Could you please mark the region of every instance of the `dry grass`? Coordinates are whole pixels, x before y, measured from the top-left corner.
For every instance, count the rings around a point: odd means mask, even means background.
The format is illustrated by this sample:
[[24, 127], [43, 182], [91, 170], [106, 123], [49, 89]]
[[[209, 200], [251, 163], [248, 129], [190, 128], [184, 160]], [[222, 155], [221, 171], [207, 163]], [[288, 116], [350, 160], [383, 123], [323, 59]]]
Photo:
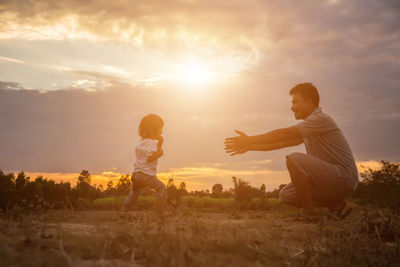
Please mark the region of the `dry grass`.
[[244, 212], [231, 209], [216, 213], [202, 212], [186, 207], [169, 210], [163, 220], [151, 211], [134, 211], [126, 213], [111, 211], [52, 211], [36, 214], [21, 215], [10, 212], [3, 214], [0, 224], [0, 266], [13, 266], [352, 266], [356, 265], [365, 266], [396, 266], [400, 260], [400, 227], [399, 216], [388, 211], [372, 209], [367, 211], [361, 208], [356, 208], [354, 213], [344, 221], [336, 221], [324, 219], [317, 223], [296, 222], [291, 215], [296, 211], [283, 206], [267, 211], [258, 211]]

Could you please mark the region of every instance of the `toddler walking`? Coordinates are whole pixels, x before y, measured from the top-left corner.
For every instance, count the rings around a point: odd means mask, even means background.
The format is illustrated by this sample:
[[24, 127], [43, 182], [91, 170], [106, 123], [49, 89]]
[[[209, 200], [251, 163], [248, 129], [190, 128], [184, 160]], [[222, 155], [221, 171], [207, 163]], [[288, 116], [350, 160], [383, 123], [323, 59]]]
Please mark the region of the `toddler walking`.
[[166, 186], [156, 177], [158, 158], [164, 155], [162, 147], [164, 139], [161, 136], [164, 124], [163, 120], [158, 116], [154, 114], [149, 114], [142, 119], [139, 126], [139, 135], [141, 136], [141, 140], [137, 144], [135, 150], [136, 160], [131, 178], [132, 185], [129, 194], [124, 201], [122, 206], [121, 211], [126, 211], [135, 203], [139, 196], [141, 188], [148, 186], [156, 191], [156, 201], [155, 206], [157, 211], [162, 215], [166, 198]]

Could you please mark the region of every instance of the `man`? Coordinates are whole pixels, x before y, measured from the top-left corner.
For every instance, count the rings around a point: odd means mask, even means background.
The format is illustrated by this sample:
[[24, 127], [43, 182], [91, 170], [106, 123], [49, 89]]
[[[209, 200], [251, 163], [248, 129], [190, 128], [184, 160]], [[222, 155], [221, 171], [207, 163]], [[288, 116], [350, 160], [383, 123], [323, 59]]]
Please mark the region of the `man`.
[[244, 132], [236, 131], [238, 136], [225, 138], [225, 149], [231, 156], [249, 151], [269, 151], [297, 145], [304, 143], [308, 154], [300, 153], [292, 153], [286, 157], [286, 164], [292, 181], [280, 191], [280, 202], [304, 208], [302, 215], [308, 218], [314, 216], [316, 206], [326, 207], [339, 218], [347, 215], [342, 213], [346, 205], [345, 198], [354, 192], [358, 184], [358, 173], [352, 152], [343, 134], [331, 117], [323, 112], [319, 106], [319, 95], [317, 89], [310, 83], [303, 83], [297, 85], [290, 90], [292, 101], [291, 109], [296, 119], [303, 121], [291, 127], [278, 129], [260, 135], [248, 136]]

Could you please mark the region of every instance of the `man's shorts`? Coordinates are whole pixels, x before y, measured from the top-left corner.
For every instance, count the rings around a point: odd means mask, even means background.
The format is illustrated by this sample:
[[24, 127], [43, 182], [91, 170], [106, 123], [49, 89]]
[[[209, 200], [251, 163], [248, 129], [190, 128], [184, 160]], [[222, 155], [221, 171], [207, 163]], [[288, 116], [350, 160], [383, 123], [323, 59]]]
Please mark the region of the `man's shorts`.
[[[353, 179], [343, 167], [329, 163], [317, 157], [310, 155], [296, 152], [287, 156], [300, 172], [301, 172], [309, 178], [309, 186], [311, 195], [314, 200], [341, 200], [350, 195], [355, 191], [346, 187], [347, 179]], [[297, 193], [294, 186], [291, 182], [280, 191], [280, 201], [287, 204], [298, 205], [300, 204]]]

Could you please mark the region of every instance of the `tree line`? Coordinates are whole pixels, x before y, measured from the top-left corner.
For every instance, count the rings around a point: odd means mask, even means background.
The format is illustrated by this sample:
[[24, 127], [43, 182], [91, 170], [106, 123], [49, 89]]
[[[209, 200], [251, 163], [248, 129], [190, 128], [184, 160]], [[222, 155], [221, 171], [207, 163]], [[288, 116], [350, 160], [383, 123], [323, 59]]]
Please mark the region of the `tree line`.
[[[57, 209], [66, 208], [71, 208], [79, 206], [90, 206], [89, 203], [96, 199], [110, 197], [122, 197], [128, 195], [131, 185], [130, 175], [124, 175], [120, 177], [116, 183], [110, 180], [105, 187], [101, 185], [92, 184], [92, 180], [89, 171], [84, 170], [79, 174], [75, 187], [68, 182], [50, 180], [40, 176], [33, 179], [21, 171], [16, 175], [13, 173], [5, 174], [0, 169], [0, 210], [6, 210], [16, 205], [25, 208], [53, 208]], [[187, 191], [185, 182], [181, 182], [178, 186], [174, 184], [174, 180], [170, 178], [167, 183], [167, 201], [173, 205], [178, 205], [183, 196], [190, 196], [220, 198], [234, 198], [239, 202], [250, 200], [252, 198], [278, 197], [279, 191], [265, 192], [265, 187], [264, 183], [260, 188], [251, 187], [249, 183], [233, 176], [234, 188], [224, 189], [222, 184], [214, 184], [210, 190], [203, 190]], [[151, 195], [155, 193], [151, 189], [143, 188], [141, 194], [144, 195]]]
[[[76, 186], [72, 186], [70, 182], [57, 182], [39, 176], [32, 180], [24, 172], [20, 172], [16, 175], [13, 173], [5, 174], [0, 169], [0, 209], [5, 210], [17, 206], [27, 209], [34, 208], [41, 208], [45, 209], [50, 208], [60, 209], [65, 207], [71, 208], [91, 202], [96, 199], [108, 197], [120, 197], [128, 195], [131, 186], [130, 175], [122, 175], [117, 182], [109, 181], [105, 188], [101, 185], [92, 184], [90, 172], [83, 170], [77, 178]], [[400, 171], [399, 164], [382, 161], [380, 169], [374, 170], [367, 168], [360, 174], [361, 180], [357, 189], [353, 196], [363, 204], [374, 204], [380, 206], [395, 208], [400, 207]], [[240, 178], [232, 177], [233, 188], [228, 189], [224, 189], [222, 184], [214, 184], [210, 190], [191, 191], [187, 191], [185, 182], [181, 182], [177, 187], [172, 178], [168, 180], [167, 187], [167, 192], [168, 202], [173, 205], [179, 205], [180, 199], [184, 196], [193, 196], [202, 197], [206, 196], [214, 198], [235, 198], [235, 201], [240, 203], [249, 201], [254, 198], [262, 199], [275, 198], [279, 198], [279, 191], [286, 185], [281, 185], [275, 190], [267, 192], [264, 184], [259, 188], [253, 187], [247, 182]], [[155, 193], [152, 190], [144, 188], [142, 192], [143, 195], [150, 195]]]

